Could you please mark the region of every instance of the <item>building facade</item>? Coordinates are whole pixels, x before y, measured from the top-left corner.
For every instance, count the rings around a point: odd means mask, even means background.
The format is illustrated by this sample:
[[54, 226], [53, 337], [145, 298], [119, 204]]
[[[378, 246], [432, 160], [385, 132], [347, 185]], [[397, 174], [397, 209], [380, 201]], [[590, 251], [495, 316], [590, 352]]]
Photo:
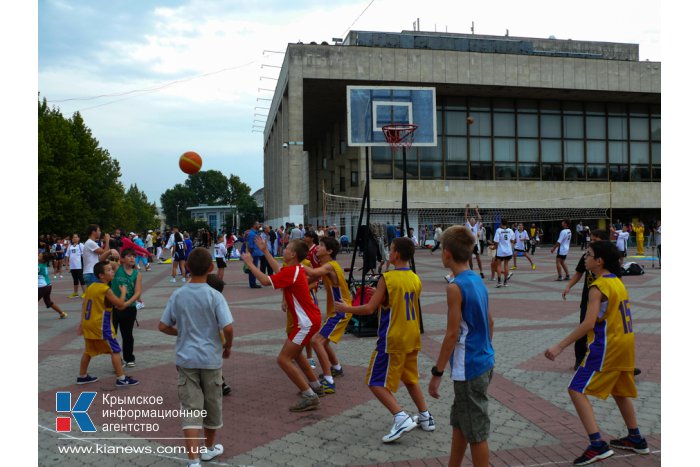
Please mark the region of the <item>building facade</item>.
[[[373, 207], [401, 198], [403, 167], [400, 156], [383, 147], [364, 148], [347, 146], [346, 86], [351, 85], [390, 86], [426, 86], [436, 88], [438, 146], [413, 148], [406, 154], [409, 208], [417, 203], [464, 210], [465, 203], [482, 206], [518, 208], [516, 201], [526, 200], [528, 209], [560, 209], [564, 217], [570, 208], [605, 210], [615, 218], [646, 220], [660, 218], [661, 142], [661, 63], [639, 60], [639, 45], [633, 44], [405, 31], [398, 33], [351, 31], [341, 45], [288, 44], [264, 133], [265, 219], [274, 226], [302, 214], [305, 223], [322, 224], [338, 223], [343, 231], [355, 224], [355, 217], [329, 211], [326, 193], [347, 197], [362, 197], [365, 181], [369, 176]], [[370, 158], [369, 175], [365, 169], [365, 155]], [[472, 125], [467, 124], [467, 116], [475, 118]]]
[[[231, 229], [235, 230], [240, 225], [238, 211], [237, 207], [233, 205], [197, 205], [199, 206], [188, 207], [185, 209], [189, 212], [192, 219], [206, 222], [209, 226], [211, 232], [220, 233], [224, 230], [230, 233]], [[227, 217], [233, 220], [233, 225], [226, 225], [226, 221]]]

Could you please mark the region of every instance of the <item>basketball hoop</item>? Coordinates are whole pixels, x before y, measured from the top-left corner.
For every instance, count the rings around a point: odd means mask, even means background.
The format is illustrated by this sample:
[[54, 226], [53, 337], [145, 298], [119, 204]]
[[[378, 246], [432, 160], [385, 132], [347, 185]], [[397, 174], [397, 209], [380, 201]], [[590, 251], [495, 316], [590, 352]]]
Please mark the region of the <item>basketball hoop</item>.
[[383, 132], [386, 140], [390, 145], [392, 152], [396, 152], [401, 147], [408, 149], [411, 148], [414, 138], [414, 133], [418, 126], [414, 124], [390, 124], [382, 127]]

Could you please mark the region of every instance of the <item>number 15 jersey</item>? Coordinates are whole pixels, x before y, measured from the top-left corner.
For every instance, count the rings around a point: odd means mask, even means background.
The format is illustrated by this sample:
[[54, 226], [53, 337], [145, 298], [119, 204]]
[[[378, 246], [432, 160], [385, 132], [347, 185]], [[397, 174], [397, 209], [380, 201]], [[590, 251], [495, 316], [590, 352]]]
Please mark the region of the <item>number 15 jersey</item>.
[[612, 273], [598, 278], [591, 284], [591, 288], [596, 286], [608, 300], [601, 303], [600, 310], [593, 330], [589, 331], [587, 336], [588, 350], [583, 366], [587, 369], [592, 369], [598, 371], [633, 371], [635, 364], [635, 342], [628, 294], [621, 280]]
[[387, 290], [388, 306], [380, 305], [379, 318], [378, 337], [376, 351], [390, 353], [407, 354], [420, 349], [421, 345], [420, 330], [420, 321], [419, 298], [422, 288], [421, 279], [409, 268], [387, 271], [383, 276]]

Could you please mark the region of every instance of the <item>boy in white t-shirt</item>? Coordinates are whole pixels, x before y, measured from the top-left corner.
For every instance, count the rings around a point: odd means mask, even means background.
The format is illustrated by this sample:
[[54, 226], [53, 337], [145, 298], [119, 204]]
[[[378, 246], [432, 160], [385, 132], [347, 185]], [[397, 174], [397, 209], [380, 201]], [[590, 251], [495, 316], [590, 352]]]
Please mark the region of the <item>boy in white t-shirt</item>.
[[495, 232], [493, 241], [497, 246], [496, 259], [497, 263], [496, 267], [497, 279], [497, 288], [502, 287], [501, 280], [501, 273], [503, 272], [504, 279], [503, 286], [507, 288], [507, 282], [510, 277], [508, 273], [508, 263], [513, 255], [514, 231], [508, 227], [508, 223], [506, 219], [501, 219], [501, 226]]
[[532, 271], [533, 270], [537, 269], [533, 261], [528, 252], [527, 243], [530, 239], [528, 234], [524, 227], [524, 223], [519, 223], [517, 229], [514, 233], [515, 243], [514, 248], [513, 265], [511, 269], [517, 269], [517, 258], [519, 253], [523, 253], [526, 259], [530, 262]]
[[627, 242], [630, 236], [628, 224], [623, 224], [621, 230], [615, 230], [614, 225], [611, 229], [612, 236], [616, 238], [616, 247], [620, 252], [622, 257], [626, 257], [627, 246]]
[[[558, 276], [557, 281], [569, 280], [570, 278], [568, 269], [565, 262], [569, 249], [571, 237], [571, 230], [569, 229], [570, 221], [569, 219], [563, 219], [561, 224], [562, 228], [559, 237], [557, 241], [550, 251], [551, 254], [557, 249], [556, 265]], [[562, 269], [565, 273], [565, 277], [562, 277]]]
[[120, 255], [117, 250], [109, 248], [110, 235], [105, 232], [103, 242], [104, 248], [97, 243], [101, 235], [101, 231], [99, 226], [95, 224], [91, 224], [88, 228], [87, 234], [88, 238], [84, 244], [83, 253], [83, 276], [86, 286], [98, 281], [98, 279], [93, 272], [94, 267], [99, 261], [104, 261], [109, 257], [120, 259]]
[[[482, 232], [483, 227], [482, 222], [482, 218], [479, 211], [478, 206], [475, 207], [476, 219], [473, 216], [469, 217], [470, 204], [467, 204], [465, 210], [465, 225], [472, 233], [475, 239], [475, 243], [472, 254], [476, 256], [481, 278], [484, 278], [483, 269], [480, 255], [481, 253], [480, 243], [483, 243]], [[470, 269], [473, 270], [473, 263], [471, 255], [468, 261]]]
[[217, 264], [217, 277], [223, 281], [224, 274], [224, 270], [227, 266], [225, 256], [226, 258], [227, 250], [224, 235], [219, 234], [217, 238], [217, 242], [215, 246], [214, 253], [214, 257]]

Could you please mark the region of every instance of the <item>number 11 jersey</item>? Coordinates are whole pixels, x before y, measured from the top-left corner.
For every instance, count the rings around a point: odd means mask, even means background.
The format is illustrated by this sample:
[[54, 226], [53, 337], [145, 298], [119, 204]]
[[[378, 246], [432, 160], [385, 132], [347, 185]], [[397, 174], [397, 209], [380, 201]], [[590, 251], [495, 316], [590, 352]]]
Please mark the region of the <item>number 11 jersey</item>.
[[377, 346], [376, 351], [387, 353], [408, 354], [421, 348], [419, 298], [422, 288], [421, 280], [410, 268], [401, 268], [386, 272], [383, 276], [387, 290], [388, 306], [381, 305], [378, 318], [379, 322]]

